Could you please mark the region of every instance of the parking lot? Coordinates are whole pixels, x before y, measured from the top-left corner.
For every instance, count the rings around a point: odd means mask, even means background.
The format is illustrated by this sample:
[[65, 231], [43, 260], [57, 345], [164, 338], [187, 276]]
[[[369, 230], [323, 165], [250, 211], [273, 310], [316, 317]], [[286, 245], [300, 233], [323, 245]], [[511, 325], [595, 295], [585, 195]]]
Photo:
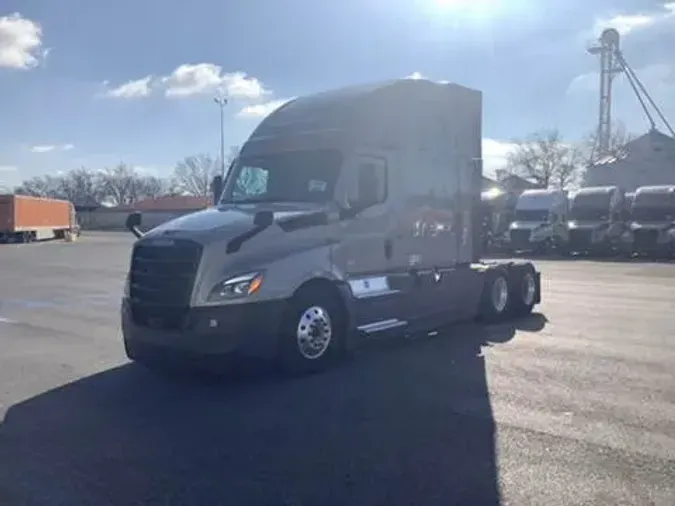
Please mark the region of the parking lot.
[[264, 372], [215, 380], [163, 377], [126, 362], [121, 344], [118, 309], [132, 238], [124, 233], [89, 233], [73, 244], [58, 242], [0, 246], [0, 505], [142, 505], [350, 505], [638, 505], [673, 506], [675, 496], [675, 264], [584, 260], [537, 261], [543, 280], [543, 303], [531, 318], [488, 328], [465, 324], [447, 335], [367, 349], [330, 372], [305, 378], [281, 380]]

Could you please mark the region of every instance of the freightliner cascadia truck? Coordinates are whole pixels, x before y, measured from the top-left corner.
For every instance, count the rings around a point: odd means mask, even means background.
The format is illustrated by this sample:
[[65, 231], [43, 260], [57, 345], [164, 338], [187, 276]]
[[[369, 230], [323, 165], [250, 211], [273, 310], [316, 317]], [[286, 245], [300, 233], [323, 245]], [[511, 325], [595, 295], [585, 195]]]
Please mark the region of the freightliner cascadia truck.
[[630, 227], [632, 239], [632, 251], [636, 256], [675, 257], [675, 185], [642, 186], [636, 190], [631, 209], [631, 222]]
[[530, 313], [540, 301], [540, 275], [530, 262], [481, 263], [481, 151], [482, 93], [465, 87], [422, 80], [398, 80], [325, 92], [292, 100], [266, 117], [248, 138], [224, 179], [214, 179], [214, 207], [175, 219], [143, 234], [140, 213], [129, 214], [127, 226], [138, 238], [133, 247], [121, 310], [123, 339], [128, 358], [147, 365], [163, 367], [165, 358], [216, 359], [239, 355], [276, 360], [283, 370], [299, 373], [319, 370], [369, 339], [393, 333], [415, 335], [455, 322], [476, 319], [498, 321]]
[[570, 197], [569, 234], [569, 245], [568, 250], [573, 253], [600, 254], [606, 255], [621, 251], [622, 243], [624, 235], [627, 230], [628, 208], [624, 192], [618, 186], [607, 186], [605, 187], [589, 187], [578, 190]]

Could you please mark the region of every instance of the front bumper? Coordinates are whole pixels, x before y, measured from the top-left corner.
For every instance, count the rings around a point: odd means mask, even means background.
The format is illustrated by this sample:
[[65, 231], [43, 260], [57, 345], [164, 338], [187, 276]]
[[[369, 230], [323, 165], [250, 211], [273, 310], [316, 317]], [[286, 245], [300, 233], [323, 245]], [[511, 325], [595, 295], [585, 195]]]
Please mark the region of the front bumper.
[[178, 357], [218, 357], [233, 355], [265, 359], [274, 357], [286, 307], [286, 301], [282, 300], [240, 304], [215, 307], [190, 308], [176, 319], [176, 314], [170, 315], [171, 325], [159, 318], [141, 318], [138, 311], [133, 312], [129, 298], [122, 301], [121, 314], [122, 331], [127, 353], [133, 359], [141, 359], [148, 357], [167, 355]]

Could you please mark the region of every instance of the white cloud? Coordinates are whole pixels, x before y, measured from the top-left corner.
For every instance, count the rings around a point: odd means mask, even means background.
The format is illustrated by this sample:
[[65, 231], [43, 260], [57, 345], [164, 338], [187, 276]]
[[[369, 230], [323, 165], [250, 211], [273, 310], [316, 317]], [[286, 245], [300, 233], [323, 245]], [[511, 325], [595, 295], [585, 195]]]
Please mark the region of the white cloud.
[[20, 13], [14, 13], [10, 15], [0, 17], [0, 67], [27, 69], [36, 67], [45, 53], [41, 51], [42, 45], [42, 30], [39, 24], [31, 20], [24, 18]]
[[[195, 95], [220, 92], [232, 99], [259, 99], [269, 93], [259, 80], [241, 71], [227, 73], [223, 73], [221, 66], [209, 63], [201, 63], [197, 64], [184, 64], [177, 67], [171, 74], [159, 77], [147, 76], [141, 79], [129, 81], [115, 88], [106, 90], [105, 96], [127, 99], [148, 97], [155, 91], [163, 91], [166, 97], [181, 98]], [[107, 81], [102, 84], [107, 88], [109, 84]]]
[[[151, 86], [152, 76], [147, 76], [141, 79], [129, 81], [119, 86], [106, 91], [105, 95], [109, 97], [127, 99], [148, 97], [151, 92], [150, 84]], [[107, 87], [107, 81], [103, 85]]]
[[72, 144], [67, 144], [59, 145], [54, 144], [50, 145], [34, 145], [30, 147], [30, 151], [34, 153], [45, 153], [52, 152], [57, 150], [68, 151], [74, 149], [75, 146]]
[[238, 117], [247, 118], [264, 118], [292, 99], [279, 99], [257, 104], [253, 104], [243, 107], [237, 114]]
[[506, 168], [507, 163], [507, 155], [516, 148], [514, 143], [487, 138], [484, 138], [482, 142], [483, 160], [483, 172], [486, 177], [495, 177], [497, 170]]
[[622, 35], [626, 35], [637, 29], [652, 25], [656, 21], [657, 17], [641, 14], [635, 15], [618, 15], [608, 19], [601, 19], [596, 22], [594, 32], [599, 35], [605, 29], [610, 28], [614, 28]]
[[675, 2], [663, 3], [662, 8], [655, 11], [647, 13], [618, 14], [608, 18], [597, 20], [594, 27], [593, 34], [597, 37], [605, 28], [614, 28], [622, 35], [627, 35], [635, 31], [666, 22], [671, 21], [675, 21]]
[[405, 77], [404, 79], [410, 79], [415, 80], [426, 79], [426, 76], [423, 75], [419, 72], [416, 71], [411, 74]]
[[[667, 91], [671, 91], [675, 92], [675, 65], [664, 63], [658, 63], [638, 68], [633, 70], [651, 95], [657, 95]], [[580, 75], [574, 78], [568, 86], [567, 94], [592, 93], [598, 93], [599, 87], [599, 72], [588, 72]], [[614, 86], [630, 86], [621, 75], [614, 79]]]
[[15, 166], [9, 165], [0, 165], [0, 172], [15, 172], [19, 169]]
[[168, 76], [161, 79], [162, 83], [166, 86], [165, 95], [169, 97], [184, 97], [199, 94], [221, 91], [229, 98], [240, 98], [255, 99], [260, 98], [268, 92], [259, 80], [242, 72], [222, 73], [222, 68], [216, 64], [203, 63], [199, 64], [185, 64], [178, 67]]

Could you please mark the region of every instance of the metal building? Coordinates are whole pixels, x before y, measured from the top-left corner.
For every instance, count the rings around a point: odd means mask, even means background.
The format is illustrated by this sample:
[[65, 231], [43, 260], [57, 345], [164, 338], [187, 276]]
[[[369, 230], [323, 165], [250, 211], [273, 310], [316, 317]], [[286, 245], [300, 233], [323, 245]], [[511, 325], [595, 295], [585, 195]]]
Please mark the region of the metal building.
[[612, 155], [600, 158], [585, 171], [583, 187], [616, 185], [628, 192], [632, 192], [641, 186], [675, 184], [675, 139], [652, 128], [650, 132], [629, 142], [618, 156]]

